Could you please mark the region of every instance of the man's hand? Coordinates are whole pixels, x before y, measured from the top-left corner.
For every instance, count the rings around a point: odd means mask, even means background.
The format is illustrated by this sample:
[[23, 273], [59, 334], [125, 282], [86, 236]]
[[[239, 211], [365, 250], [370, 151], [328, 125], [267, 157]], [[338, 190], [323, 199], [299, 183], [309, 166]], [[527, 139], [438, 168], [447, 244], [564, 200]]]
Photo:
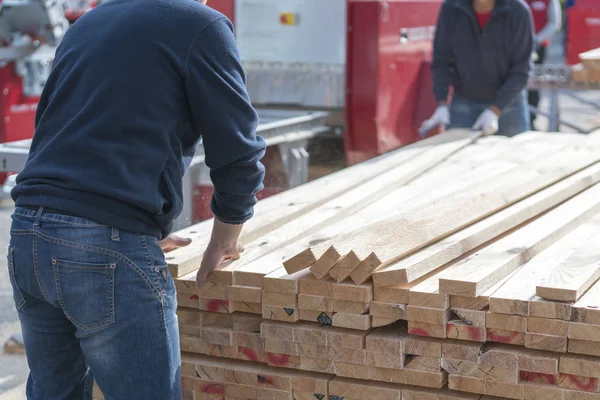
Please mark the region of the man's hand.
[[197, 273], [196, 280], [196, 284], [198, 288], [205, 282], [207, 277], [210, 273], [224, 262], [228, 260], [236, 260], [240, 258], [241, 254], [244, 250], [243, 246], [237, 244], [233, 247], [228, 249], [219, 249], [218, 247], [209, 245], [206, 250], [203, 257], [200, 268]]
[[447, 105], [440, 105], [436, 110], [430, 119], [423, 122], [419, 130], [419, 134], [421, 138], [425, 137], [429, 131], [436, 127], [441, 125], [444, 126], [450, 124], [450, 115], [449, 110]]
[[234, 225], [225, 223], [215, 218], [211, 238], [203, 257], [200, 268], [197, 273], [196, 280], [197, 287], [200, 287], [205, 281], [208, 274], [218, 267], [226, 260], [236, 260], [240, 258], [240, 254], [244, 249], [238, 242], [239, 236], [241, 232], [243, 225]]
[[189, 238], [183, 238], [173, 234], [158, 242], [160, 246], [164, 253], [167, 253], [180, 247], [184, 247], [189, 245], [193, 241]]
[[498, 124], [499, 114], [491, 109], [485, 109], [481, 114], [476, 121], [471, 130], [482, 131], [483, 135], [487, 136], [495, 134], [499, 130]]

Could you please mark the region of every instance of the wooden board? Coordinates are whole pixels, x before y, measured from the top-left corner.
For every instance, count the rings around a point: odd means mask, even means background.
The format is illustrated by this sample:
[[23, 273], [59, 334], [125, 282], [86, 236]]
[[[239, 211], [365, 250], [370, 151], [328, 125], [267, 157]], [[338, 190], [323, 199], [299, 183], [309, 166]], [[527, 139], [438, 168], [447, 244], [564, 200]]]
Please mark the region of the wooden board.
[[600, 325], [600, 281], [593, 286], [588, 291], [582, 298], [571, 307], [571, 316], [570, 320], [574, 322], [594, 324], [595, 325]]
[[[403, 257], [488, 216], [560, 180], [597, 161], [598, 156], [586, 150], [574, 149], [563, 153], [560, 158], [549, 161], [532, 162], [532, 169], [521, 170], [517, 173], [507, 175], [486, 184], [478, 185], [472, 190], [466, 190], [449, 199], [439, 202], [435, 201], [429, 206], [422, 206], [407, 211], [405, 215], [387, 219], [383, 222], [373, 224], [368, 229], [364, 229], [354, 238], [341, 238], [330, 247], [340, 256], [352, 253], [366, 265], [376, 265], [375, 269], [384, 267], [399, 260]], [[455, 210], [465, 210], [460, 213]]]
[[[387, 213], [394, 213], [398, 202], [409, 203], [416, 201], [421, 195], [429, 192], [431, 185], [448, 179], [455, 174], [462, 174], [470, 168], [465, 165], [454, 165], [439, 171], [426, 173], [418, 183], [410, 184], [383, 197], [361, 211], [315, 233], [304, 237], [285, 247], [233, 270], [233, 282], [239, 285], [259, 287], [263, 284], [262, 280], [265, 275], [283, 268], [282, 262], [289, 258], [290, 254], [295, 254], [315, 243], [319, 243], [354, 229], [366, 226]], [[302, 271], [291, 275], [284, 270], [276, 273], [272, 278], [278, 277], [287, 281], [279, 283], [295, 285], [289, 279], [297, 280], [306, 276]], [[495, 164], [498, 169], [502, 165]]]
[[[450, 138], [461, 138], [432, 146], [422, 154], [412, 159], [410, 163], [401, 164], [382, 173], [359, 186], [350, 190], [307, 212], [284, 225], [270, 231], [245, 246], [243, 257], [210, 274], [206, 280], [218, 282], [233, 282], [232, 274], [239, 275], [235, 282], [239, 285], [252, 285], [251, 281], [242, 281], [244, 274], [254, 274], [260, 280], [260, 273], [266, 274], [280, 267], [282, 260], [287, 272], [296, 272], [304, 268], [290, 268], [286, 258], [323, 239], [323, 229], [327, 228], [328, 237], [334, 237], [343, 232], [347, 232], [350, 225], [355, 229], [370, 220], [356, 216], [349, 223], [349, 217], [408, 183], [412, 178], [424, 172], [434, 160], [439, 161], [449, 154], [471, 143], [473, 135], [460, 131], [450, 133]], [[263, 267], [266, 263], [269, 267]]]
[[558, 264], [579, 248], [582, 242], [587, 238], [593, 235], [597, 228], [595, 224], [591, 224], [586, 222], [539, 254], [535, 256], [520, 270], [509, 280], [491, 295], [490, 300], [490, 310], [495, 313], [512, 314], [525, 316], [529, 316], [529, 307], [530, 301], [536, 296], [536, 287], [537, 283], [542, 281], [547, 274]]
[[[462, 129], [457, 131], [450, 131], [446, 134], [449, 138], [445, 143], [441, 143], [431, 147], [427, 152], [422, 154], [399, 168], [391, 175], [395, 176], [395, 187], [388, 187], [388, 190], [397, 188], [408, 183], [439, 163], [449, 156], [472, 143], [479, 135]], [[285, 261], [284, 265], [288, 273], [293, 273], [308, 267], [318, 259], [322, 257], [329, 247], [329, 241], [311, 248]], [[352, 237], [355, 233], [348, 233], [345, 237]]]
[[522, 266], [536, 254], [538, 254], [600, 211], [600, 185], [596, 185], [582, 193], [524, 227], [504, 238], [496, 242], [470, 258], [447, 269], [440, 278], [440, 293], [468, 296], [476, 296], [493, 286], [499, 281]]
[[534, 195], [451, 236], [399, 262], [377, 271], [373, 275], [373, 279], [376, 285], [389, 286], [400, 283], [412, 281], [469, 251], [483, 244], [497, 236], [545, 211], [594, 184], [600, 181], [600, 166], [593, 166]]
[[600, 218], [596, 218], [589, 222], [597, 228], [595, 234], [580, 243], [580, 247], [568, 257], [561, 262], [541, 283], [537, 285], [536, 294], [541, 297], [550, 300], [570, 302], [575, 302], [593, 285], [600, 279], [600, 241]]

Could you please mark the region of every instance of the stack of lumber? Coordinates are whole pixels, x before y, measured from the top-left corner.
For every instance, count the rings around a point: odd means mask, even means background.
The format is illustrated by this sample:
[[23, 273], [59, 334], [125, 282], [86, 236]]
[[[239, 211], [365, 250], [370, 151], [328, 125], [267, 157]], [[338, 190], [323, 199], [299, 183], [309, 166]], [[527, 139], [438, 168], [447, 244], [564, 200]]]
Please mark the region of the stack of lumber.
[[579, 55], [581, 63], [577, 64], [572, 67], [572, 79], [575, 81], [600, 83], [600, 48], [585, 52]]
[[600, 132], [587, 135], [529, 132], [513, 138], [491, 137], [479, 139], [473, 132], [451, 131], [258, 202], [255, 218], [245, 226], [243, 241], [247, 249], [240, 260], [233, 261], [211, 274], [201, 288], [195, 288], [195, 276], [211, 227], [210, 220], [179, 233], [195, 239], [195, 244], [169, 253], [167, 258], [177, 287], [185, 399], [347, 399], [449, 399], [600, 400], [600, 239]]

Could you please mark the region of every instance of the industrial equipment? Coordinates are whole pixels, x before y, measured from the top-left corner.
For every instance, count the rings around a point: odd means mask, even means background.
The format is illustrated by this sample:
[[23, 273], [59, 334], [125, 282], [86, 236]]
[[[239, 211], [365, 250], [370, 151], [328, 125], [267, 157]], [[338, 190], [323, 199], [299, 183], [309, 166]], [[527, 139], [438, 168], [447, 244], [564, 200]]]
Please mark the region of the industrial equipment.
[[567, 62], [570, 66], [579, 63], [579, 54], [600, 47], [600, 1], [596, 0], [571, 0], [567, 3], [565, 34], [566, 48], [565, 53]]
[[358, 1], [354, 0], [211, 0], [209, 4], [224, 13], [235, 23], [236, 34], [248, 80], [248, 88], [254, 104], [258, 107], [280, 107], [329, 109], [338, 117], [332, 120], [343, 127], [347, 161], [351, 164], [364, 160], [417, 140], [417, 128], [435, 107], [429, 65], [431, 54], [431, 44], [441, 0]]
[[70, 23], [74, 23], [78, 19], [84, 14], [94, 8], [99, 4], [97, 0], [67, 0], [66, 3], [65, 16]]
[[[0, 143], [11, 142], [32, 137], [34, 130], [34, 120], [38, 101], [47, 78], [50, 72], [56, 47], [68, 28], [68, 22], [64, 15], [64, 0], [3, 0], [0, 12], [0, 88], [2, 95], [0, 99]], [[6, 174], [1, 174], [0, 182], [4, 181]]]
[[34, 117], [39, 97], [50, 72], [56, 47], [68, 28], [68, 22], [64, 16], [64, 3], [59, 0], [4, 0], [0, 12], [0, 42], [4, 45], [0, 49], [0, 82], [2, 94], [0, 101], [0, 143], [8, 142], [32, 137], [34, 128]]

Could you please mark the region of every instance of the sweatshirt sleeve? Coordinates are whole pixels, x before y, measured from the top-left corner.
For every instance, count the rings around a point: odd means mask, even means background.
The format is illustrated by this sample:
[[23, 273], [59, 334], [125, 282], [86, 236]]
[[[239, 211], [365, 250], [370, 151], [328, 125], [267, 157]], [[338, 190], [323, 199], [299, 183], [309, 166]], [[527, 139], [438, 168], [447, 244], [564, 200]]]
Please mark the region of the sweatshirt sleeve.
[[550, 39], [554, 33], [558, 32], [561, 27], [562, 15], [561, 6], [559, 0], [551, 0], [548, 7], [547, 18], [547, 23], [543, 28], [536, 36], [536, 42], [539, 44], [544, 42]]
[[451, 70], [453, 57], [452, 44], [449, 27], [451, 23], [448, 19], [449, 13], [447, 3], [443, 3], [439, 13], [433, 46], [433, 59], [431, 68], [433, 77], [433, 88], [436, 99], [438, 103], [447, 100], [449, 88], [452, 84], [452, 74]]
[[512, 42], [509, 47], [512, 51], [510, 55], [510, 68], [507, 78], [498, 91], [493, 104], [501, 110], [503, 109], [526, 87], [532, 66], [532, 58], [534, 35], [533, 21], [531, 13], [528, 7], [524, 5], [518, 12], [513, 12], [514, 18], [512, 29]]
[[253, 208], [257, 201], [255, 194], [263, 188], [264, 168], [260, 161], [264, 155], [266, 146], [264, 140], [255, 133], [258, 123], [258, 116], [251, 104], [245, 85], [245, 76], [241, 63], [232, 25], [226, 18], [222, 17], [213, 22], [199, 33], [192, 44], [185, 65], [185, 86], [194, 124], [202, 136], [205, 152], [205, 162], [209, 169], [214, 191], [211, 203], [211, 208], [216, 217], [225, 223], [236, 224], [244, 223], [253, 216]]

